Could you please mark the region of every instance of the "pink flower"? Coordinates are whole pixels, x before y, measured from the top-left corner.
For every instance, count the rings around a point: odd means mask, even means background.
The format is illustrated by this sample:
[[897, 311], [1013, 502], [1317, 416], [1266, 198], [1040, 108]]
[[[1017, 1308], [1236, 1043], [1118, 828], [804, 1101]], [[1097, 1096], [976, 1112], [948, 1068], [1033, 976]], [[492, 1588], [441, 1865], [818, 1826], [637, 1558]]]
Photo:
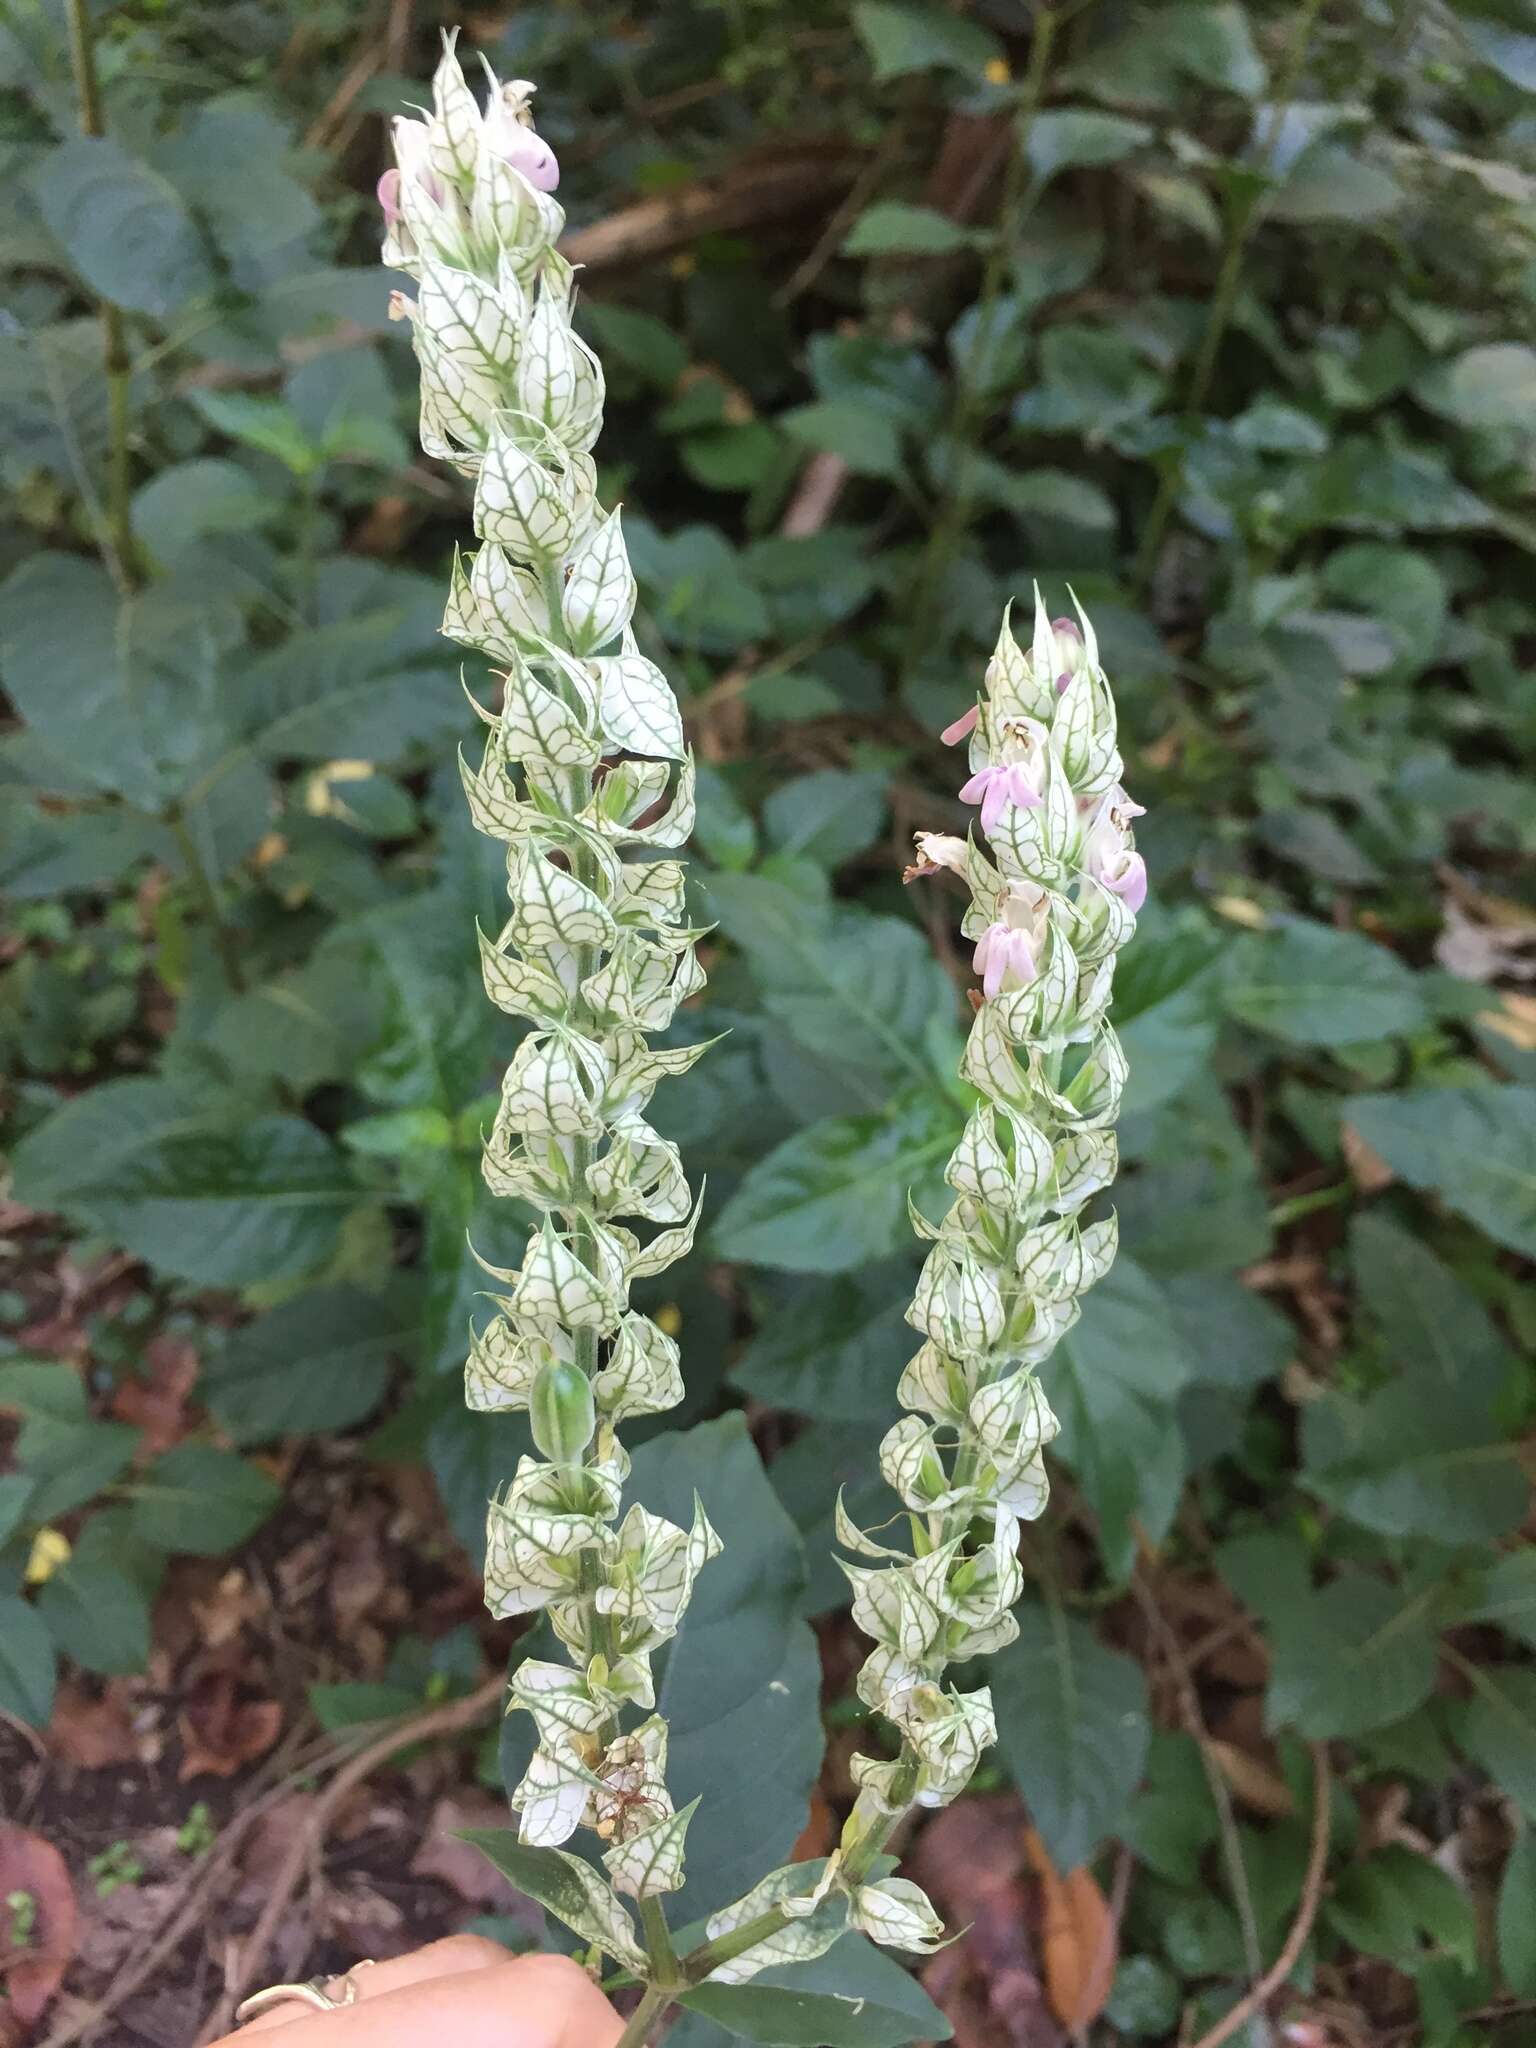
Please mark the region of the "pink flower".
[[403, 215], [402, 193], [405, 180], [422, 189], [436, 206], [442, 206], [446, 196], [443, 181], [432, 168], [429, 159], [428, 132], [425, 123], [400, 116], [393, 124], [392, 133], [398, 165], [385, 171], [378, 181], [376, 190], [388, 230], [393, 230]]
[[975, 729], [979, 716], [979, 705], [973, 705], [970, 710], [942, 730], [940, 737], [944, 745], [955, 745], [965, 738]]
[[1148, 892], [1148, 878], [1145, 860], [1129, 844], [1125, 827], [1127, 812], [1134, 815], [1144, 815], [1143, 807], [1130, 805], [1127, 799], [1125, 809], [1115, 808], [1107, 801], [1087, 836], [1084, 852], [1084, 870], [1107, 891], [1122, 897], [1133, 914], [1142, 910]]
[[1035, 977], [1037, 969], [1032, 939], [1028, 933], [1000, 920], [987, 927], [975, 949], [973, 964], [977, 973], [983, 976], [983, 994], [990, 1000], [1006, 989], [1027, 986]]
[[1057, 675], [1055, 687], [1058, 695], [1065, 691], [1072, 679], [1075, 667], [1080, 660], [1083, 645], [1082, 634], [1076, 622], [1065, 617], [1059, 617], [1051, 622], [1052, 631], [1059, 642], [1063, 643], [1063, 657], [1074, 664], [1073, 668], [1064, 669]]
[[521, 117], [517, 107], [526, 108], [526, 99], [520, 97], [515, 107], [510, 96], [519, 93], [518, 85], [505, 87], [505, 96], [497, 99], [486, 109], [485, 136], [490, 148], [525, 177], [537, 191], [548, 193], [557, 189], [560, 174], [557, 160], [551, 148]]
[[975, 772], [959, 790], [961, 801], [981, 804], [981, 827], [990, 835], [1000, 819], [1004, 808], [1010, 802], [1022, 808], [1038, 807], [1042, 799], [1032, 782], [1025, 764], [1017, 762], [990, 764]]

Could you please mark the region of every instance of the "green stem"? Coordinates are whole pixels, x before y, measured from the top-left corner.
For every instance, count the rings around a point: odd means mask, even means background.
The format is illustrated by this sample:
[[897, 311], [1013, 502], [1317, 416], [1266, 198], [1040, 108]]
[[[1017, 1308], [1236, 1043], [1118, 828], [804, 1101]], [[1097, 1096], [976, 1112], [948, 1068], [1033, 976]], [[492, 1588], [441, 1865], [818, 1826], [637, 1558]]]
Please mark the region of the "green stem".
[[681, 1981], [680, 1966], [660, 1899], [653, 1895], [639, 1899], [639, 1915], [647, 1953], [653, 1966], [653, 1978], [657, 1988], [676, 1987]]
[[673, 1988], [651, 1985], [646, 1990], [618, 2040], [615, 2048], [645, 2048], [653, 2040], [655, 2031], [672, 2001]]
[[[137, 589], [142, 581], [131, 519], [130, 378], [132, 373], [122, 309], [104, 298], [99, 301], [103, 341], [103, 366], [108, 402], [108, 445], [102, 551], [116, 582], [125, 593]], [[72, 67], [79, 102], [81, 134], [97, 139], [105, 135], [103, 106], [96, 67], [93, 30], [86, 0], [66, 0]]]
[[[1229, 204], [1226, 242], [1184, 408], [1187, 423], [1197, 421], [1206, 401], [1222, 343], [1235, 306], [1247, 247], [1260, 214], [1258, 185]], [[1301, 71], [1321, 0], [1303, 0], [1254, 169], [1256, 181], [1267, 172]], [[1149, 583], [1166, 526], [1183, 479], [1182, 455], [1174, 453], [1164, 467], [1132, 571], [1133, 586], [1140, 595]]]
[[955, 396], [947, 434], [954, 467], [916, 579], [905, 642], [904, 681], [925, 654], [934, 605], [951, 557], [970, 520], [975, 498], [975, 458], [987, 408], [987, 370], [1002, 289], [1022, 221], [1028, 209], [1029, 133], [1043, 99], [1059, 16], [1052, 7], [1043, 7], [1036, 16], [1026, 75], [1015, 115], [996, 226], [978, 290], [974, 339], [957, 374]]
[[226, 921], [218, 889], [203, 860], [194, 836], [180, 810], [167, 813], [166, 822], [180, 850], [191, 889], [207, 920], [225, 981], [232, 993], [244, 993], [247, 985], [235, 932]]

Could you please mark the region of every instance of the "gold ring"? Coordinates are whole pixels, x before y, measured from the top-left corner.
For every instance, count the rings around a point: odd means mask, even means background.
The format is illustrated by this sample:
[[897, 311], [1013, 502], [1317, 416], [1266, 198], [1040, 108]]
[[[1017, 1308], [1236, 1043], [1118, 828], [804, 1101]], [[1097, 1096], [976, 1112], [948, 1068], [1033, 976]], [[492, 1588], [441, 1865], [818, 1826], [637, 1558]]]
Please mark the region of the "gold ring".
[[[234, 2016], [237, 2024], [243, 2024], [286, 2003], [298, 2003], [316, 2011], [330, 2011], [355, 2004], [358, 2000], [358, 1988], [354, 1980], [355, 1970], [373, 1966], [371, 1959], [365, 1959], [339, 1979], [315, 1977], [302, 1982], [276, 1985], [253, 1993], [238, 2006]], [[339, 1997], [328, 1987], [336, 1985]]]

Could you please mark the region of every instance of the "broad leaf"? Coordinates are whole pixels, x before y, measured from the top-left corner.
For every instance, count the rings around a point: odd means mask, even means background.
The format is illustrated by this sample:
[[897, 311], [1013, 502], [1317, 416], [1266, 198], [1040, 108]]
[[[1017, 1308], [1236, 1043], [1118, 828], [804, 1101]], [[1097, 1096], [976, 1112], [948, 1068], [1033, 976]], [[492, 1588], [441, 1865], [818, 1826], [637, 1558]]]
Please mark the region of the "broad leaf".
[[332, 1143], [314, 1126], [294, 1116], [268, 1115], [237, 1122], [174, 1085], [144, 1079], [103, 1083], [58, 1111], [23, 1142], [15, 1156], [17, 1193], [31, 1205], [80, 1217], [129, 1251], [197, 1285], [239, 1287], [297, 1278], [322, 1266], [334, 1254], [343, 1217], [359, 1204], [360, 1194]]
[[682, 1526], [690, 1520], [696, 1491], [725, 1547], [700, 1577], [682, 1627], [661, 1668], [657, 1706], [670, 1722], [669, 1785], [677, 1807], [702, 1800], [688, 1831], [686, 1884], [676, 1900], [679, 1918], [698, 1917], [725, 1905], [786, 1857], [806, 1822], [810, 1793], [820, 1767], [823, 1739], [819, 1713], [820, 1667], [810, 1630], [799, 1614], [804, 1572], [798, 1536], [774, 1495], [739, 1412], [689, 1430], [652, 1439], [636, 1452], [629, 1496]]
[[1290, 1726], [1306, 1737], [1322, 1740], [1361, 1734], [1405, 1717], [1431, 1693], [1435, 1674], [1437, 1641], [1421, 1605], [1378, 1579], [1354, 1570], [1338, 1578], [1318, 1592], [1271, 1602], [1267, 1588], [1259, 1605], [1268, 1622], [1272, 1664], [1266, 1714], [1272, 1727]]
[[1335, 1046], [1407, 1032], [1422, 1026], [1426, 1013], [1412, 974], [1393, 953], [1363, 936], [1300, 918], [1285, 918], [1269, 933], [1240, 949], [1224, 992], [1226, 1007], [1238, 1020], [1299, 1045]]
[[921, 1097], [893, 1107], [886, 1115], [828, 1119], [792, 1136], [753, 1166], [716, 1221], [712, 1240], [719, 1255], [800, 1273], [841, 1273], [870, 1261], [891, 1258], [909, 1237], [906, 1206], [908, 1189], [926, 1189], [939, 1173], [959, 1133], [948, 1115], [935, 1116], [936, 1103]]
[[0, 1708], [36, 1728], [45, 1727], [51, 1713], [55, 1681], [55, 1652], [50, 1632], [35, 1608], [11, 1594], [0, 1594]]
[[1149, 1727], [1146, 1683], [1133, 1660], [1102, 1647], [1084, 1621], [1030, 1599], [1019, 1610], [1019, 1639], [991, 1659], [993, 1696], [1004, 1757], [1029, 1806], [1031, 1818], [1059, 1869], [1070, 1870], [1085, 1862], [1101, 1840], [1121, 1828], [1130, 1797], [1140, 1777], [1147, 1750]]
[[1529, 1257], [1536, 1256], [1536, 1086], [1474, 1086], [1459, 1088], [1425, 1088], [1403, 1093], [1353, 1096], [1344, 1105], [1345, 1120], [1397, 1175], [1414, 1187], [1436, 1194], [1502, 1244]]
[[945, 2041], [954, 2029], [908, 1971], [860, 1934], [848, 1934], [825, 1955], [805, 1964], [765, 1970], [746, 1984], [734, 1986], [701, 1985], [681, 2000], [686, 2010], [709, 2017], [733, 2037], [783, 2048], [899, 2048], [908, 2041]]
[[388, 1383], [391, 1358], [411, 1353], [418, 1334], [415, 1320], [379, 1298], [338, 1287], [303, 1295], [267, 1313], [238, 1332], [204, 1372], [201, 1391], [213, 1416], [236, 1444], [248, 1444], [300, 1431], [330, 1431], [354, 1425], [376, 1407]]
[[81, 136], [67, 141], [40, 161], [32, 179], [33, 188], [41, 213], [82, 279], [95, 293], [127, 309], [163, 319], [209, 288], [214, 280], [198, 231], [175, 188], [109, 138]]
[[642, 1967], [645, 1959], [627, 1909], [611, 1892], [605, 1879], [576, 1856], [564, 1850], [523, 1845], [510, 1830], [466, 1830], [462, 1838], [478, 1848], [517, 1889], [546, 1908], [585, 1943], [594, 1943], [621, 1965], [633, 1969]]
[[897, 1380], [918, 1342], [905, 1318], [915, 1283], [915, 1264], [900, 1262], [834, 1280], [785, 1284], [765, 1294], [753, 1336], [731, 1370], [731, 1381], [768, 1405], [836, 1421], [856, 1421], [895, 1413]]
[[261, 1468], [215, 1446], [190, 1442], [168, 1451], [127, 1488], [133, 1500], [132, 1528], [137, 1538], [162, 1549], [209, 1556], [240, 1544], [277, 1506], [282, 1491]]

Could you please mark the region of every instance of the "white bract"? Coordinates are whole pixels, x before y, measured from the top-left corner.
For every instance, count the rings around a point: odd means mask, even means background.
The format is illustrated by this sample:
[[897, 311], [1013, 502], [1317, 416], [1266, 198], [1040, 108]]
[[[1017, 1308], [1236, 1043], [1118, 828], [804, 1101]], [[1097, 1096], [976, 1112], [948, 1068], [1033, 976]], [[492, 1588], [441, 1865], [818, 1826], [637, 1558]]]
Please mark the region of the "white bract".
[[[447, 42], [428, 114], [395, 122], [396, 168], [381, 181], [386, 263], [416, 276], [417, 297], [393, 296], [420, 361], [422, 446], [472, 479], [478, 550], [455, 563], [443, 630], [500, 673], [481, 760], [461, 767], [473, 824], [507, 846], [508, 918], [479, 944], [487, 998], [528, 1028], [508, 1068], [483, 1159], [488, 1186], [538, 1211], [519, 1267], [486, 1269], [505, 1291], [471, 1342], [465, 1383], [472, 1408], [527, 1410], [535, 1448], [490, 1508], [485, 1586], [495, 1615], [544, 1614], [566, 1660], [526, 1659], [512, 1675], [511, 1703], [532, 1717], [537, 1747], [514, 1797], [522, 1838], [561, 1871], [556, 1908], [581, 1938], [669, 1992], [683, 1981], [733, 1982], [825, 1952], [847, 1927], [922, 1953], [943, 1936], [924, 1894], [877, 1867], [898, 1817], [955, 1798], [996, 1734], [989, 1695], [947, 1683], [949, 1665], [997, 1649], [1016, 1634], [1018, 1524], [1045, 1507], [1044, 1450], [1058, 1428], [1037, 1374], [1115, 1255], [1114, 1218], [1082, 1222], [1083, 1207], [1112, 1181], [1124, 1057], [1106, 1017], [1115, 963], [1147, 891], [1116, 745], [1115, 711], [1089, 622], [1050, 621], [1039, 601], [1028, 653], [1004, 622], [979, 703], [944, 736], [971, 743], [967, 783], [987, 843], [920, 833], [914, 875], [953, 870], [971, 892], [964, 923], [981, 983], [961, 1071], [980, 1097], [946, 1171], [954, 1199], [942, 1219], [913, 1218], [929, 1249], [908, 1318], [922, 1340], [897, 1389], [907, 1414], [885, 1437], [880, 1468], [904, 1507], [909, 1543], [891, 1547], [836, 1510], [856, 1621], [874, 1641], [857, 1689], [901, 1738], [894, 1759], [854, 1758], [858, 1800], [831, 1858], [773, 1872], [708, 1922], [709, 1941], [677, 1970], [655, 1898], [682, 1885], [689, 1809], [675, 1811], [666, 1783], [668, 1728], [656, 1712], [652, 1658], [678, 1631], [697, 1576], [720, 1547], [700, 1504], [686, 1529], [622, 1500], [630, 1462], [615, 1432], [624, 1418], [668, 1410], [683, 1394], [676, 1344], [627, 1299], [633, 1279], [660, 1272], [690, 1249], [698, 1210], [677, 1151], [646, 1119], [652, 1091], [705, 1049], [650, 1044], [702, 984], [676, 850], [694, 828], [694, 772], [675, 698], [631, 630], [637, 594], [618, 515], [597, 505], [590, 451], [602, 422], [603, 372], [571, 326], [573, 271], [553, 247], [563, 225], [553, 154], [532, 129], [527, 82], [491, 83], [482, 112]], [[597, 1835], [607, 1876], [558, 1847], [584, 1825]], [[640, 1901], [642, 1947], [624, 1896]]]
[[465, 1385], [472, 1408], [529, 1410], [536, 1447], [489, 1510], [486, 1590], [497, 1616], [545, 1612], [570, 1662], [525, 1661], [514, 1675], [511, 1703], [533, 1716], [538, 1748], [515, 1798], [525, 1842], [556, 1846], [584, 1825], [599, 1836], [613, 1890], [583, 1865], [584, 1935], [630, 1966], [641, 1957], [617, 1892], [645, 1898], [681, 1885], [687, 1812], [675, 1813], [665, 1784], [666, 1726], [655, 1716], [620, 1734], [621, 1710], [654, 1707], [651, 1657], [677, 1630], [696, 1575], [719, 1547], [701, 1508], [685, 1530], [635, 1507], [619, 1519], [628, 1459], [614, 1432], [623, 1417], [666, 1410], [682, 1396], [676, 1345], [627, 1301], [632, 1278], [661, 1271], [690, 1247], [697, 1210], [676, 1150], [644, 1118], [656, 1082], [686, 1069], [702, 1047], [654, 1052], [646, 1042], [702, 984], [678, 866], [647, 851], [681, 845], [692, 828], [692, 770], [673, 693], [629, 632], [636, 594], [618, 515], [597, 506], [590, 450], [602, 421], [602, 369], [571, 325], [572, 271], [552, 246], [562, 227], [553, 155], [531, 127], [528, 83], [491, 84], [482, 113], [448, 42], [434, 82], [432, 112], [394, 123], [397, 168], [382, 181], [386, 263], [416, 276], [416, 298], [397, 293], [391, 310], [409, 323], [421, 371], [421, 438], [426, 451], [472, 477], [478, 550], [456, 562], [443, 630], [501, 672], [482, 760], [463, 772], [475, 826], [507, 845], [509, 916], [499, 933], [480, 936], [487, 996], [529, 1027], [506, 1073], [483, 1164], [488, 1185], [542, 1211], [518, 1269], [499, 1271], [498, 1313], [473, 1333]]
[[1132, 932], [1147, 880], [1128, 827], [1139, 811], [1120, 787], [1114, 708], [1089, 622], [1050, 621], [1037, 597], [1032, 649], [1019, 648], [1005, 619], [978, 705], [944, 735], [969, 740], [971, 773], [960, 794], [978, 805], [990, 855], [973, 839], [919, 833], [912, 879], [953, 870], [971, 891], [963, 924], [982, 986], [961, 1070], [980, 1095], [945, 1174], [955, 1199], [942, 1219], [912, 1218], [930, 1247], [907, 1318], [922, 1339], [897, 1388], [907, 1414], [883, 1439], [881, 1472], [904, 1506], [911, 1543], [898, 1548], [859, 1528], [838, 1501], [836, 1537], [860, 1562], [846, 1565], [856, 1622], [875, 1644], [858, 1677], [859, 1696], [900, 1734], [896, 1759], [853, 1758], [859, 1794], [837, 1852], [815, 1882], [795, 1869], [778, 1872], [709, 1924], [712, 1936], [732, 1932], [775, 1906], [784, 1920], [715, 1971], [719, 1981], [741, 1981], [769, 1965], [819, 1955], [846, 1925], [890, 1945], [924, 1953], [943, 1933], [922, 1891], [903, 1879], [866, 1882], [876, 1856], [905, 1810], [945, 1805], [963, 1789], [996, 1732], [989, 1689], [961, 1692], [945, 1680], [948, 1665], [996, 1650], [1016, 1635], [1019, 1523], [1043, 1512], [1048, 1492], [1043, 1453], [1059, 1427], [1036, 1373], [1079, 1314], [1079, 1296], [1109, 1269], [1117, 1244], [1114, 1217], [1082, 1223], [1083, 1206], [1113, 1180], [1117, 1159], [1113, 1126], [1126, 1063], [1107, 1017], [1115, 956]]

